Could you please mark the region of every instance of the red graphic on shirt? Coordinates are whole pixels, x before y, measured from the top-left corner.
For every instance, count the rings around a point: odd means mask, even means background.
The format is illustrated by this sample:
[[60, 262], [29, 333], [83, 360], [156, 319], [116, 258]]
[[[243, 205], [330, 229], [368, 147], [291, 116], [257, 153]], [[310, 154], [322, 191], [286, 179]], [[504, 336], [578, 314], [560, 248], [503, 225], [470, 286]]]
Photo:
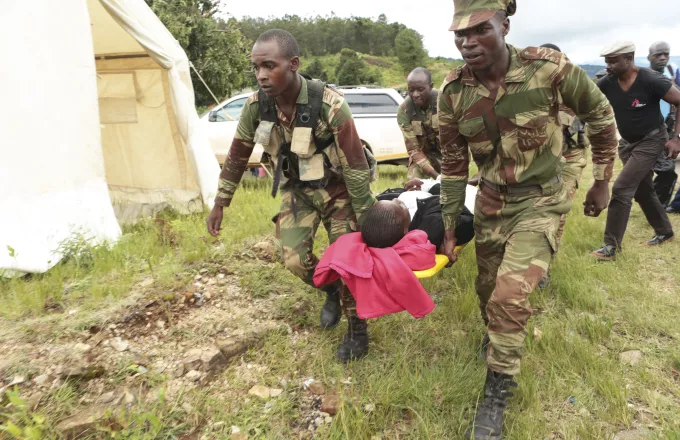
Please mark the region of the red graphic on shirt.
[[634, 108], [639, 108], [644, 107], [647, 105], [645, 104], [640, 103], [640, 102], [637, 98], [633, 101], [632, 106]]

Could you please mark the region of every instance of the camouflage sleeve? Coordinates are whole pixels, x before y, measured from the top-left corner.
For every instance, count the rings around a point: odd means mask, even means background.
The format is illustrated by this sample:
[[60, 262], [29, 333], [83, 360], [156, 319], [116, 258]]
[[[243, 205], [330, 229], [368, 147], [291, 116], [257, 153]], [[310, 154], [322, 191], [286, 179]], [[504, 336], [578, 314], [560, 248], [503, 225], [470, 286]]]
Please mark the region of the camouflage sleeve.
[[406, 111], [404, 104], [399, 107], [397, 114], [397, 122], [400, 128], [404, 138], [405, 146], [411, 162], [421, 168], [425, 174], [430, 175], [434, 174], [434, 169], [428, 158], [424, 152], [422, 146], [413, 130], [411, 123]]
[[376, 200], [371, 191], [369, 166], [348, 105], [341, 95], [333, 97], [331, 105], [323, 105], [328, 111], [328, 125], [332, 130], [339, 149], [339, 155], [343, 171], [344, 178], [351, 200], [352, 207], [360, 224], [362, 215], [374, 204]]
[[442, 87], [438, 104], [438, 113], [442, 155], [441, 201], [444, 226], [445, 231], [454, 231], [456, 227], [456, 222], [465, 202], [466, 187], [469, 174], [469, 156], [467, 140], [459, 133], [458, 123], [455, 118], [452, 103], [451, 90], [454, 84], [447, 87]]
[[237, 187], [247, 166], [254, 144], [253, 140], [255, 132], [256, 123], [259, 117], [259, 106], [252, 96], [246, 103], [242, 112], [236, 132], [220, 175], [218, 186], [218, 192], [215, 200], [215, 204], [220, 206], [227, 207], [230, 205]]
[[595, 180], [609, 180], [612, 176], [618, 143], [616, 135], [616, 128], [613, 109], [605, 96], [595, 84], [580, 67], [573, 65], [564, 56], [556, 78], [561, 96], [565, 105], [573, 110], [576, 115], [586, 124], [588, 137], [592, 147], [593, 173]]

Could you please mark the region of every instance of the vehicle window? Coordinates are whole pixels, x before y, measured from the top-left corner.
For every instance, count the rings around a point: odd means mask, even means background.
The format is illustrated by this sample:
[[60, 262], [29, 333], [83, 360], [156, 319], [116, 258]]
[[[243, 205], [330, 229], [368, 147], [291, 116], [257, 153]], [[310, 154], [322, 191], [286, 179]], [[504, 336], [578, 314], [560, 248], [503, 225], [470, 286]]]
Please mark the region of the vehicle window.
[[348, 104], [353, 114], [364, 114], [368, 113], [387, 114], [396, 114], [399, 106], [395, 100], [387, 94], [345, 94], [344, 97]]
[[238, 121], [243, 107], [245, 103], [248, 98], [244, 97], [245, 98], [238, 99], [227, 104], [220, 109], [215, 113], [216, 117], [216, 122], [233, 121]]

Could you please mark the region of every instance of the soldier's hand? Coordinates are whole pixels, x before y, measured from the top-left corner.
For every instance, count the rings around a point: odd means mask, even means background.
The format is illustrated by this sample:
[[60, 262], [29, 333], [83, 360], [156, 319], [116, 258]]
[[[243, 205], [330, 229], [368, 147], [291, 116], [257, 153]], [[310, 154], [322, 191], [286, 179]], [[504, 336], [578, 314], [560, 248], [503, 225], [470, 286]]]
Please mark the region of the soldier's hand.
[[208, 216], [206, 220], [208, 232], [213, 236], [216, 237], [218, 236], [220, 231], [223, 218], [223, 207], [221, 206], [215, 205]]
[[408, 191], [420, 190], [423, 182], [419, 179], [415, 178], [417, 179], [412, 179], [407, 182], [404, 184], [404, 188]]
[[457, 255], [455, 251], [456, 241], [455, 237], [445, 237], [445, 238], [441, 248], [442, 253], [448, 257], [449, 262], [446, 266], [447, 268], [452, 266], [457, 260]]
[[680, 138], [676, 136], [665, 144], [665, 149], [667, 153], [666, 158], [669, 159], [677, 159], [680, 152]]
[[606, 209], [609, 201], [609, 188], [608, 181], [604, 180], [596, 180], [595, 182], [588, 192], [584, 204], [584, 212], [585, 216], [598, 217], [602, 211]]

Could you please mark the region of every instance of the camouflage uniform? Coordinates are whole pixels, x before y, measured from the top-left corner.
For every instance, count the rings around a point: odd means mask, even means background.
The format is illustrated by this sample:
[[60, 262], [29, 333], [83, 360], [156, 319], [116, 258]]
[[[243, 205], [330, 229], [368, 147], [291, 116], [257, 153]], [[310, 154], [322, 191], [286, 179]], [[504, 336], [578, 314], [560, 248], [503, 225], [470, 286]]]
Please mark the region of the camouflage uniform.
[[[557, 244], [556, 234], [561, 216], [569, 211], [572, 202], [560, 176], [563, 140], [558, 107], [562, 102], [587, 123], [592, 146], [595, 180], [611, 178], [617, 143], [613, 112], [607, 100], [583, 70], [571, 64], [564, 54], [545, 48], [518, 49], [508, 45], [511, 56], [510, 66], [504, 82], [495, 95], [478, 82], [468, 66], [459, 67], [447, 76], [441, 90], [438, 113], [443, 157], [441, 194], [445, 230], [455, 231], [457, 217], [463, 206], [471, 153], [480, 170], [481, 182], [475, 205], [475, 223], [478, 275], [476, 286], [483, 318], [487, 326], [490, 339], [487, 361], [489, 370], [513, 376], [518, 374], [528, 319], [532, 313], [528, 298], [547, 269]], [[473, 14], [454, 16], [454, 29], [466, 27], [455, 21], [475, 19]]]
[[[563, 156], [565, 160], [564, 166], [562, 172], [562, 180], [572, 201], [579, 186], [579, 182], [583, 171], [587, 164], [586, 149], [589, 145], [587, 138], [583, 132], [583, 124], [575, 115], [572, 110], [562, 105], [560, 109], [559, 115], [563, 130], [564, 138]], [[566, 222], [566, 214], [561, 217], [558, 230], [556, 236], [556, 252], [559, 247], [561, 242]]]
[[409, 157], [408, 179], [418, 178], [422, 179], [431, 178], [434, 170], [438, 175], [441, 171], [441, 151], [439, 139], [439, 127], [436, 109], [438, 90], [432, 90], [430, 102], [427, 110], [423, 110], [412, 102], [409, 96], [400, 106], [397, 113], [397, 122], [402, 132]]
[[[285, 266], [308, 285], [313, 286], [312, 278], [318, 259], [313, 253], [314, 236], [320, 223], [326, 228], [331, 244], [341, 235], [356, 230], [357, 216], [361, 216], [376, 201], [370, 190], [369, 177], [369, 166], [348, 105], [339, 91], [326, 87], [323, 91], [323, 101], [314, 135], [316, 139], [334, 141], [322, 151], [322, 176], [328, 183], [322, 188], [312, 187], [297, 179], [281, 178], [281, 207], [277, 231]], [[284, 142], [291, 142], [298, 117], [289, 121], [277, 107], [278, 125], [260, 123], [259, 99], [257, 91], [247, 101], [242, 112], [236, 134], [220, 176], [219, 188], [215, 203], [222, 206], [229, 206], [256, 142], [262, 145], [271, 158], [273, 167], [277, 166], [279, 147]], [[301, 78], [302, 87], [297, 99], [297, 104], [309, 104], [307, 79]], [[342, 289], [341, 296], [344, 310], [352, 312], [354, 300], [347, 289]], [[305, 165], [300, 160], [300, 174], [305, 173]]]

